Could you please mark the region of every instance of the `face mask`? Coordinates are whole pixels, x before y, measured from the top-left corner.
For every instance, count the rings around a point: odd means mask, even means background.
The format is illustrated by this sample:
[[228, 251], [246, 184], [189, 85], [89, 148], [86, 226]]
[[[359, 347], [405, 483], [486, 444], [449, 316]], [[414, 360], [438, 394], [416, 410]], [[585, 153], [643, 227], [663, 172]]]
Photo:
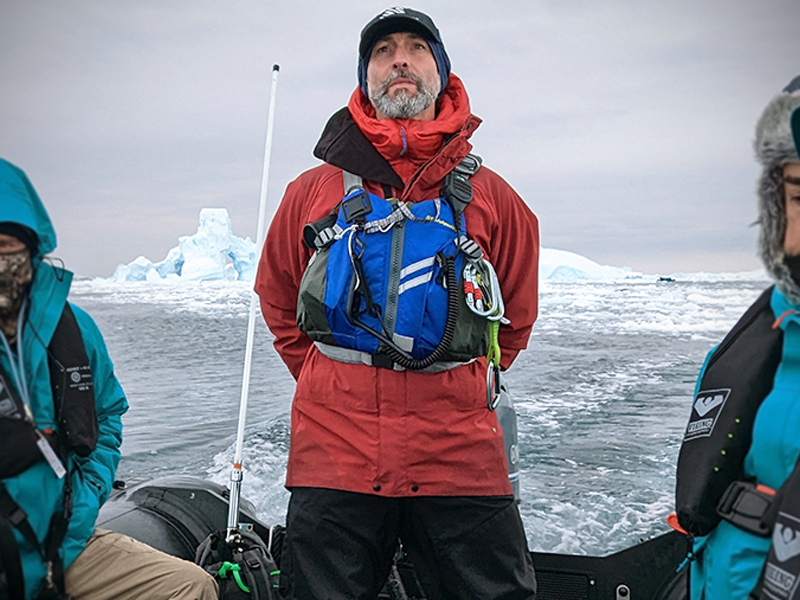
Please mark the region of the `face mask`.
[[6, 254], [0, 254], [0, 318], [7, 318], [16, 316], [22, 304], [25, 292], [33, 277], [33, 271], [30, 251], [26, 248], [17, 252]]

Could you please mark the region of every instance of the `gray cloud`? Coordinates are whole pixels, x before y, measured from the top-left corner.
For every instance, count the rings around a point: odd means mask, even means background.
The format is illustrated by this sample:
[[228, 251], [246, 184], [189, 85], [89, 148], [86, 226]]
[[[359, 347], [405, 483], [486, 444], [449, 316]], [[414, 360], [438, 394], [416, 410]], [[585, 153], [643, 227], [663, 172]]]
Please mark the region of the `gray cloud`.
[[[800, 69], [799, 6], [795, 0], [674, 2], [461, 1], [430, 0], [414, 6], [431, 14], [441, 29], [456, 72], [470, 91], [473, 111], [485, 121], [474, 137], [475, 151], [514, 186], [540, 216], [543, 246], [576, 251], [597, 261], [647, 271], [756, 269], [754, 184], [757, 172], [751, 149], [752, 130], [762, 108]], [[59, 255], [80, 275], [104, 275], [140, 254], [159, 261], [180, 235], [193, 234], [201, 207], [227, 207], [237, 235], [255, 237], [271, 66], [281, 64], [269, 196], [273, 210], [287, 182], [317, 162], [310, 153], [329, 115], [344, 104], [355, 87], [356, 46], [361, 27], [386, 5], [364, 0], [342, 3], [308, 0], [290, 3], [153, 1], [122, 2], [5, 0], [0, 7], [0, 155], [25, 168], [48, 207], [59, 231]]]

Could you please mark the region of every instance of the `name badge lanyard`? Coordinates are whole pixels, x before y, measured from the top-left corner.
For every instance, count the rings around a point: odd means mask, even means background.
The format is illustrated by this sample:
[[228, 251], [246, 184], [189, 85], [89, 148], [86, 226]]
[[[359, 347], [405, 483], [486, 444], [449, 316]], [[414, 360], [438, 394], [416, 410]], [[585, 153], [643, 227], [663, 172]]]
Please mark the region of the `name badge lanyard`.
[[30, 406], [30, 396], [25, 375], [25, 371], [22, 338], [22, 334], [25, 310], [27, 306], [27, 298], [21, 306], [17, 326], [16, 342], [18, 351], [14, 353], [4, 333], [0, 330], [0, 339], [2, 340], [4, 349], [8, 357], [12, 376], [20, 396], [24, 411], [24, 417], [33, 427], [38, 438], [36, 444], [48, 464], [53, 470], [56, 476], [60, 479], [66, 475], [66, 469], [43, 434], [36, 426]]

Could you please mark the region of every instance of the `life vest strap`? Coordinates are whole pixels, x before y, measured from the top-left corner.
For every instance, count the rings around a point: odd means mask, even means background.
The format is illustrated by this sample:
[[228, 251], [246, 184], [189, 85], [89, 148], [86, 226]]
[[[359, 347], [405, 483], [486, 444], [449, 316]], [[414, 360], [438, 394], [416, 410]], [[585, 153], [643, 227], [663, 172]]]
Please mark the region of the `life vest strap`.
[[81, 457], [87, 457], [94, 449], [97, 443], [99, 433], [92, 373], [80, 328], [74, 313], [68, 303], [64, 307], [62, 314], [48, 348], [48, 359], [53, 397], [58, 424], [58, 435], [63, 457], [72, 452]]
[[[315, 344], [318, 350], [326, 357], [337, 361], [352, 364], [364, 364], [368, 366], [382, 367], [398, 371], [404, 371], [406, 369], [393, 361], [385, 355], [379, 354], [375, 355], [356, 350], [332, 345], [317, 341]], [[419, 372], [436, 373], [447, 371], [473, 362], [476, 359], [464, 362], [452, 361], [441, 361], [435, 362], [427, 368], [419, 370]]]
[[[27, 516], [5, 491], [5, 487], [0, 484], [0, 598], [12, 600], [25, 599], [24, 588], [24, 580], [21, 561], [12, 527], [23, 523], [29, 526]], [[8, 505], [8, 500], [12, 501]]]
[[775, 519], [770, 509], [778, 498], [777, 492], [769, 487], [749, 481], [734, 481], [729, 486], [721, 498], [717, 508], [717, 512], [721, 518], [748, 532], [761, 537], [769, 537], [773, 530]]
[[343, 172], [345, 195], [346, 196], [360, 188], [363, 188], [363, 181], [361, 177], [347, 171], [343, 170]]

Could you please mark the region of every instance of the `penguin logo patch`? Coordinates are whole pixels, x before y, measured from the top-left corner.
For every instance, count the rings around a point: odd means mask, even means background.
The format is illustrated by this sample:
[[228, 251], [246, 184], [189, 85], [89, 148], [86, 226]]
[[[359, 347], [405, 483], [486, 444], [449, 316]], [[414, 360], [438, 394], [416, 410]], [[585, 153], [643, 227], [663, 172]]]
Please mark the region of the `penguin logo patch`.
[[710, 436], [719, 415], [723, 409], [731, 391], [728, 387], [723, 389], [705, 390], [700, 391], [694, 401], [691, 418], [686, 431], [684, 441], [688, 441], [700, 437], [705, 437]]

